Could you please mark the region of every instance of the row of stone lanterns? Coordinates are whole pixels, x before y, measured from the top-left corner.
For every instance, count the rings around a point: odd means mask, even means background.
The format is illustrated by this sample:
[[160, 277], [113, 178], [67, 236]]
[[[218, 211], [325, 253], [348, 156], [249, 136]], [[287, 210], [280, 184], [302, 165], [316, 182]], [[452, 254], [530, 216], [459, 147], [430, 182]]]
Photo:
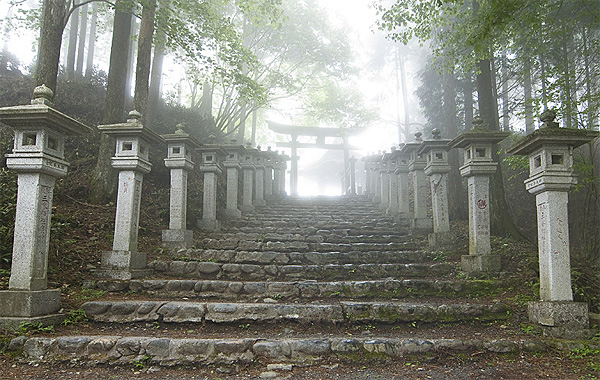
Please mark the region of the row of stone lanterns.
[[[274, 200], [285, 196], [285, 175], [287, 156], [270, 150], [265, 151], [232, 143], [223, 145], [215, 144], [213, 137], [205, 146], [186, 133], [180, 124], [175, 133], [160, 136], [143, 126], [139, 112], [131, 111], [127, 122], [98, 126], [99, 130], [115, 138], [117, 148], [110, 164], [119, 172], [113, 250], [102, 253], [101, 266], [97, 273], [100, 277], [122, 279], [140, 277], [148, 273], [145, 254], [138, 251], [139, 217], [143, 178], [152, 168], [149, 158], [150, 146], [167, 143], [168, 153], [164, 165], [169, 168], [171, 177], [169, 227], [162, 235], [163, 244], [169, 248], [186, 248], [193, 244], [193, 233], [186, 228], [187, 188], [188, 173], [194, 168], [192, 153], [197, 150], [203, 158], [199, 169], [204, 174], [203, 215], [197, 226], [211, 230], [219, 227], [216, 210], [217, 178], [225, 167], [227, 174], [227, 204], [224, 216], [229, 219], [241, 218], [241, 210], [248, 211], [266, 204], [265, 199]], [[34, 90], [34, 98], [30, 105], [0, 108], [0, 121], [15, 129], [14, 151], [7, 156], [7, 168], [18, 172], [18, 188], [11, 274], [8, 290], [0, 291], [0, 327], [17, 328], [21, 322], [56, 324], [63, 318], [58, 312], [60, 308], [60, 289], [47, 289], [47, 265], [53, 192], [56, 178], [65, 176], [69, 165], [65, 160], [65, 136], [89, 134], [92, 129], [53, 109], [51, 102], [53, 92], [43, 85]], [[242, 205], [238, 205], [238, 176], [243, 168], [244, 174]]]
[[[473, 129], [451, 140], [441, 140], [438, 131], [434, 130], [432, 140], [422, 141], [420, 132], [415, 134], [416, 140], [403, 145], [400, 149], [393, 149], [391, 154], [380, 154], [364, 158], [367, 175], [367, 195], [390, 214], [410, 223], [412, 231], [419, 233], [433, 231], [429, 236], [430, 246], [435, 247], [445, 244], [450, 230], [447, 205], [447, 174], [450, 170], [447, 159], [448, 149], [457, 148], [463, 149], [464, 163], [460, 168], [461, 175], [467, 179], [469, 215], [469, 254], [462, 257], [462, 270], [467, 273], [494, 273], [501, 269], [500, 256], [492, 254], [490, 239], [490, 177], [497, 169], [498, 163], [493, 160], [492, 147], [509, 136], [508, 132], [488, 131], [480, 117], [473, 119]], [[525, 182], [526, 190], [536, 195], [537, 210], [540, 283], [540, 301], [529, 303], [529, 317], [531, 321], [551, 328], [545, 332], [560, 335], [566, 330], [586, 328], [589, 323], [587, 303], [573, 302], [570, 261], [568, 226], [568, 192], [577, 181], [573, 173], [573, 149], [591, 141], [598, 136], [598, 132], [585, 130], [561, 128], [554, 121], [556, 114], [550, 110], [541, 115], [543, 126], [518, 142], [508, 150], [508, 154], [529, 156], [530, 176]], [[405, 173], [411, 173], [413, 189], [412, 209], [408, 211], [408, 177]], [[433, 218], [429, 216], [426, 198], [431, 196]], [[390, 167], [396, 167], [397, 178], [390, 180], [391, 172]], [[425, 175], [429, 178], [430, 188], [426, 186]]]

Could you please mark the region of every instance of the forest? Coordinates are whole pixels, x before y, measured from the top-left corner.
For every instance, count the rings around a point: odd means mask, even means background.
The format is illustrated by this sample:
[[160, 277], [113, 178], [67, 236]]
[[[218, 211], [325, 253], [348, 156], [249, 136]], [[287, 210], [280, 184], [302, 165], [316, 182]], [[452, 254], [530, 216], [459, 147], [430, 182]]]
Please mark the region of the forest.
[[[124, 121], [127, 113], [134, 108], [142, 114], [144, 124], [158, 133], [172, 132], [178, 123], [185, 123], [191, 134], [203, 141], [212, 133], [221, 141], [237, 140], [254, 144], [275, 144], [275, 138], [266, 130], [265, 121], [274, 112], [285, 116], [290, 123], [333, 126], [343, 128], [381, 126], [379, 150], [390, 149], [388, 145], [411, 141], [414, 132], [421, 129], [427, 137], [433, 128], [440, 128], [447, 139], [471, 129], [474, 115], [481, 115], [490, 129], [514, 132], [510, 139], [495, 152], [502, 165], [493, 180], [492, 200], [495, 212], [492, 223], [494, 235], [535, 241], [535, 204], [522, 185], [528, 171], [526, 161], [504, 154], [510, 143], [539, 127], [539, 115], [548, 108], [557, 111], [561, 127], [597, 130], [600, 118], [600, 3], [593, 0], [384, 0], [366, 1], [375, 18], [369, 32], [375, 36], [365, 59], [360, 59], [356, 41], [348, 30], [330, 20], [321, 3], [315, 0], [124, 0], [110, 1], [50, 0], [43, 1], [11, 0], [0, 19], [5, 43], [0, 56], [0, 107], [28, 103], [34, 86], [44, 84], [54, 91], [56, 108], [92, 127]], [[570, 196], [572, 257], [576, 298], [587, 301], [596, 313], [600, 307], [600, 195], [598, 185], [600, 163], [595, 142], [575, 152], [579, 183]], [[83, 203], [103, 207], [114, 201], [116, 182], [109, 163], [115, 143], [95, 128], [92, 136], [69, 140], [69, 157], [76, 180], [66, 179], [59, 190]], [[15, 176], [2, 165], [0, 176], [0, 266], [6, 274], [10, 266], [16, 185]], [[467, 214], [464, 185], [458, 171], [460, 155], [453, 151], [450, 204], [454, 220], [466, 220]], [[34, 63], [21, 62], [17, 53], [9, 50], [9, 42], [18, 38], [17, 30], [36, 33]], [[162, 153], [157, 146], [152, 174], [156, 199], [164, 199]], [[0, 152], [11, 152], [12, 130], [1, 127]], [[153, 212], [164, 221], [167, 212], [158, 207]], [[359, 87], [363, 81], [372, 82], [377, 89]], [[200, 206], [190, 201], [190, 209]]]

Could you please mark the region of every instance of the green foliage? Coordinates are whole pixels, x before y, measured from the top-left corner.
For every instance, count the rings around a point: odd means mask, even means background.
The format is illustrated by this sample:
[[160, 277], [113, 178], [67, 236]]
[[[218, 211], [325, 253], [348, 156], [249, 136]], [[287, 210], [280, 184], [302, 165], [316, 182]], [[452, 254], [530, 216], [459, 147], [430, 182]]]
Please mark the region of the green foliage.
[[45, 326], [42, 322], [37, 322], [33, 323], [29, 322], [21, 322], [17, 331], [17, 335], [32, 335], [38, 333], [54, 333], [54, 326], [52, 325]]
[[61, 323], [65, 326], [79, 324], [87, 322], [89, 320], [84, 310], [80, 309], [74, 309], [76, 310], [71, 310], [69, 314], [65, 320]]
[[16, 173], [10, 172], [4, 168], [0, 168], [0, 269], [9, 269], [11, 261], [14, 230], [14, 226], [17, 188], [16, 183]]

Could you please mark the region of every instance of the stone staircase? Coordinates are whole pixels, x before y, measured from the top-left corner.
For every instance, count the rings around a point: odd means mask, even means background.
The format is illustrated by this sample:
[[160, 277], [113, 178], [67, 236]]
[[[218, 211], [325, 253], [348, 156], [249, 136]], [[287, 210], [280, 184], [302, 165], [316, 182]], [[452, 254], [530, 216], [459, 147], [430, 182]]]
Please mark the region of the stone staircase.
[[229, 365], [286, 363], [299, 364], [364, 360], [412, 355], [430, 355], [450, 351], [462, 352], [544, 350], [548, 344], [507, 328], [513, 313], [507, 306], [490, 297], [505, 285], [501, 282], [458, 279], [456, 262], [440, 261], [446, 256], [425, 249], [425, 240], [408, 235], [407, 229], [382, 214], [365, 197], [289, 199], [276, 202], [236, 221], [226, 223], [222, 231], [204, 234], [197, 242], [197, 248], [179, 251], [148, 264], [154, 274], [147, 278], [128, 280], [99, 280], [89, 285], [106, 292], [102, 298], [83, 304], [82, 308], [92, 322], [86, 327], [79, 326], [63, 333], [42, 337], [21, 337], [12, 341], [10, 349], [21, 352], [20, 358], [26, 361], [71, 361], [90, 363], [132, 363], [142, 360], [158, 365], [191, 364]]

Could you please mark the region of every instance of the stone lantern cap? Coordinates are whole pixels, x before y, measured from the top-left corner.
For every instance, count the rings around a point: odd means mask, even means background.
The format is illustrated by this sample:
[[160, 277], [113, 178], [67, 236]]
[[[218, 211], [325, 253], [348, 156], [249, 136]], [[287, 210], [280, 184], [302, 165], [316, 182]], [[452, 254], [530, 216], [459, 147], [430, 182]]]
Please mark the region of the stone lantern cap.
[[472, 145], [495, 144], [510, 136], [510, 132], [496, 131], [489, 130], [480, 116], [473, 117], [473, 129], [456, 137], [449, 142], [450, 147], [455, 148], [460, 148], [465, 149]]
[[185, 132], [185, 124], [178, 124], [175, 133], [160, 135], [167, 142], [168, 148], [167, 158], [165, 160], [165, 166], [169, 168], [181, 168], [190, 170], [193, 169], [194, 165], [191, 159], [191, 151], [201, 146], [198, 140]]
[[253, 147], [251, 143], [248, 142], [244, 148], [244, 153], [242, 157], [241, 163], [243, 168], [248, 169], [255, 169], [256, 159], [258, 155], [258, 149]]
[[185, 131], [187, 125], [183, 124], [179, 124], [175, 127], [177, 128], [175, 132], [171, 134], [164, 134], [160, 137], [168, 143], [184, 143], [192, 149], [198, 148], [202, 145], [197, 139], [190, 135]]
[[510, 155], [529, 155], [530, 173], [529, 179], [525, 180], [526, 189], [533, 194], [548, 190], [567, 191], [577, 182], [573, 174], [573, 149], [591, 141], [600, 134], [596, 131], [592, 131], [579, 129], [561, 128], [554, 121], [556, 114], [551, 111], [545, 111], [540, 118], [544, 123], [541, 128], [526, 136], [507, 150]]
[[224, 166], [230, 168], [241, 168], [241, 162], [243, 158], [244, 154], [246, 150], [243, 144], [238, 144], [236, 139], [234, 139], [228, 144], [222, 146], [226, 152], [226, 154], [224, 162]]
[[448, 173], [451, 169], [448, 163], [448, 156], [447, 154], [450, 149], [448, 143], [450, 140], [440, 138], [440, 131], [436, 129], [432, 130], [433, 139], [424, 141], [416, 152], [416, 154], [422, 156], [425, 162], [424, 170], [428, 176], [435, 173]]
[[216, 138], [214, 135], [210, 135], [207, 140], [207, 144], [203, 144], [195, 150], [202, 154], [202, 163], [201, 170], [205, 171], [204, 169], [211, 167], [219, 167], [219, 157], [224, 157], [226, 154], [226, 152], [222, 145], [216, 143]]
[[42, 85], [34, 89], [34, 98], [29, 105], [25, 105], [0, 108], [0, 122], [6, 124], [14, 129], [14, 145], [12, 153], [6, 155], [6, 164], [9, 169], [19, 172], [25, 172], [44, 173], [51, 176], [60, 177], [66, 175], [69, 164], [64, 160], [65, 144], [65, 135], [80, 135], [91, 132], [90, 128], [76, 120], [52, 108], [50, 100], [54, 94], [50, 89]]
[[271, 150], [271, 147], [269, 146], [266, 151], [264, 151], [260, 152], [264, 160], [264, 164], [268, 167], [272, 167], [275, 165], [277, 158], [277, 153]]
[[125, 123], [120, 123], [104, 125], [99, 125], [98, 129], [103, 132], [116, 138], [123, 137], [138, 137], [143, 139], [150, 143], [159, 143], [161, 144], [165, 142], [162, 137], [150, 129], [145, 127], [141, 121], [141, 115], [137, 110], [131, 110]]
[[49, 101], [53, 96], [52, 90], [43, 85], [34, 89], [34, 97], [29, 105], [24, 105], [0, 108], [0, 122], [6, 124], [15, 129], [31, 129], [48, 128], [56, 132], [67, 135], [82, 135], [90, 133], [92, 129], [84, 124], [54, 109]]
[[420, 160], [420, 157], [416, 156], [419, 154], [417, 152], [423, 142], [422, 137], [422, 133], [418, 131], [415, 135], [415, 141], [410, 142], [406, 143], [400, 150], [400, 153], [405, 155], [409, 157], [410, 161]]

